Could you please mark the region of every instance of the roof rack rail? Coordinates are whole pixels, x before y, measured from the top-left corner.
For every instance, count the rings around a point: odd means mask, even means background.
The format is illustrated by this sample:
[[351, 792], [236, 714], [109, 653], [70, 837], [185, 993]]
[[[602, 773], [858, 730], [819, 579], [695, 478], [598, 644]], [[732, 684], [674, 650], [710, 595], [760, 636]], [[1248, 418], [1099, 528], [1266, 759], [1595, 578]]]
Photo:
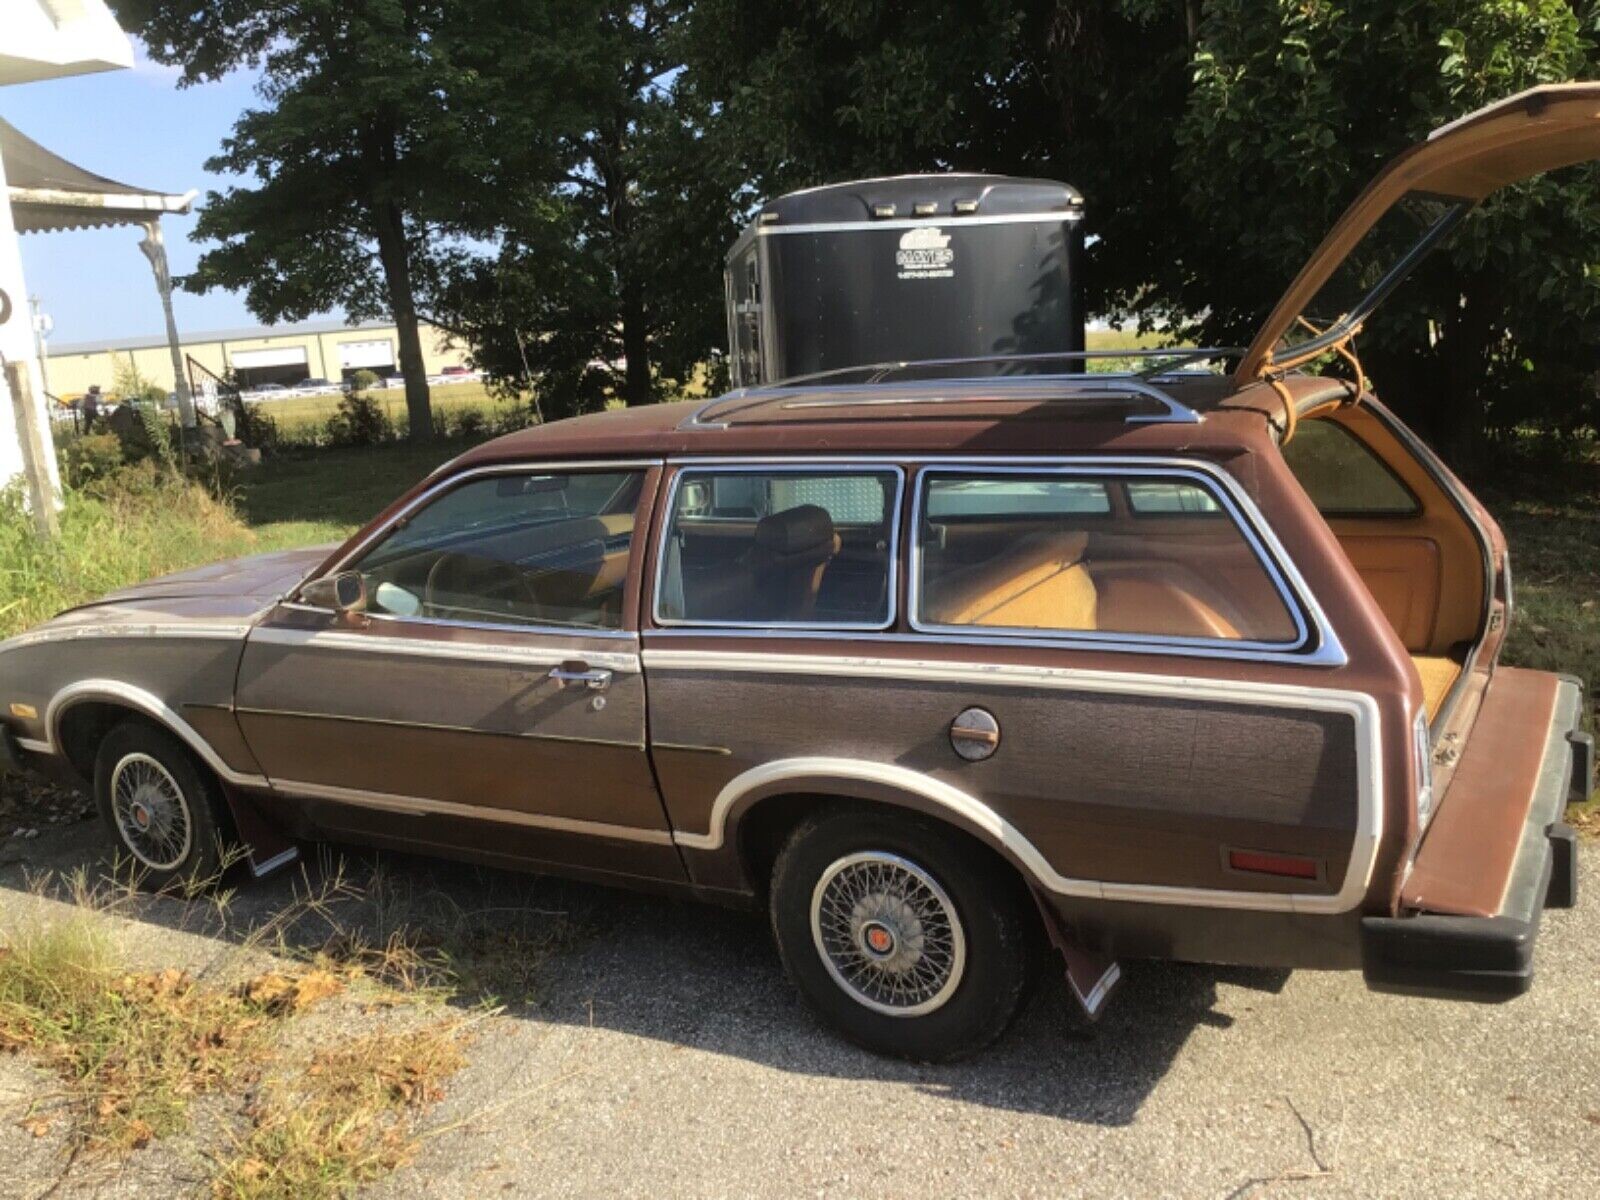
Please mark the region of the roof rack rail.
[[1043, 372], [1028, 369], [1054, 363], [1071, 363], [1128, 359], [1156, 359], [1151, 366], [1134, 373], [1142, 377], [1153, 377], [1188, 364], [1242, 357], [1245, 349], [1237, 347], [1127, 347], [1025, 354], [1003, 354], [969, 357], [888, 361], [844, 367], [776, 380], [747, 390], [801, 387], [859, 376], [856, 383], [882, 383], [898, 374], [931, 368], [1010, 366], [1011, 370], [967, 374], [942, 374], [936, 377], [943, 380], [1050, 374], [1087, 374], [1083, 372]]
[[[680, 428], [725, 428], [730, 419], [774, 404], [787, 410], [967, 403], [987, 399], [1036, 400], [1049, 403], [1103, 403], [1115, 397], [1156, 402], [1161, 411], [1128, 414], [1126, 423], [1200, 423], [1200, 415], [1155, 384], [1164, 376], [1193, 373], [1181, 369], [1199, 362], [1237, 358], [1244, 352], [1240, 348], [1134, 347], [1080, 351], [885, 362], [829, 370], [736, 390], [701, 404]], [[1087, 360], [1155, 359], [1138, 372], [1089, 373], [1080, 370], [1040, 369]], [[898, 375], [924, 370], [940, 372], [926, 377], [900, 380], [894, 395], [884, 395], [884, 386]], [[983, 367], [990, 371], [959, 369]]]
[[1105, 405], [1119, 401], [1154, 402], [1159, 410], [1130, 412], [1123, 417], [1127, 424], [1168, 423], [1199, 424], [1200, 414], [1148, 380], [1123, 375], [1094, 375], [1064, 374], [909, 381], [889, 391], [882, 384], [858, 383], [839, 387], [770, 385], [736, 391], [703, 404], [681, 424], [680, 429], [726, 428], [735, 417], [752, 415], [759, 409], [777, 407], [788, 411], [968, 404], [988, 400], [1026, 400], [1049, 404]]

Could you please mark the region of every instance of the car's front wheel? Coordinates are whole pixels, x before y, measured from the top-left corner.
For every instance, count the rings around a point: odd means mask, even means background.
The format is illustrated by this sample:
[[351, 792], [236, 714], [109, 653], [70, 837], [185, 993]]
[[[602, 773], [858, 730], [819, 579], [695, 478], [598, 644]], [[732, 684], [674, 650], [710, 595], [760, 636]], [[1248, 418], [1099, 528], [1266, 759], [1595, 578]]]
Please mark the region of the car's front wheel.
[[215, 783], [176, 737], [147, 723], [132, 720], [109, 731], [96, 754], [94, 788], [97, 804], [122, 854], [130, 859], [139, 884], [151, 889], [204, 886], [216, 881], [224, 869], [223, 843], [218, 824], [219, 799]]
[[1023, 893], [1006, 871], [958, 833], [911, 815], [849, 808], [803, 821], [790, 837], [774, 865], [770, 893], [772, 926], [786, 969], [812, 1007], [847, 1037], [873, 1051], [921, 1061], [943, 1061], [974, 1053], [999, 1037], [1016, 1013], [1027, 985], [1032, 944]]

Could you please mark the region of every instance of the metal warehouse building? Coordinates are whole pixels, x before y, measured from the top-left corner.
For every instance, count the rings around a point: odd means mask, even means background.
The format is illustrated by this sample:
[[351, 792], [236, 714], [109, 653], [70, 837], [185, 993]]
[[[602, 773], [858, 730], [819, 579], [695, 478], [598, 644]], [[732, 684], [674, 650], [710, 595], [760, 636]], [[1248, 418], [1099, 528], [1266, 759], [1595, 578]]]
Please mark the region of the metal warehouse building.
[[[398, 336], [394, 324], [377, 322], [352, 324], [331, 321], [219, 331], [183, 337], [182, 353], [216, 376], [232, 372], [246, 389], [270, 382], [290, 386], [313, 377], [339, 382], [359, 370], [370, 370], [380, 375], [398, 375]], [[164, 335], [50, 346], [46, 366], [49, 391], [65, 400], [79, 396], [95, 383], [111, 393], [117, 372], [131, 365], [146, 379], [169, 391], [174, 388], [172, 359]], [[440, 329], [424, 324], [420, 331], [426, 371], [430, 376], [467, 363], [466, 348], [454, 345]]]

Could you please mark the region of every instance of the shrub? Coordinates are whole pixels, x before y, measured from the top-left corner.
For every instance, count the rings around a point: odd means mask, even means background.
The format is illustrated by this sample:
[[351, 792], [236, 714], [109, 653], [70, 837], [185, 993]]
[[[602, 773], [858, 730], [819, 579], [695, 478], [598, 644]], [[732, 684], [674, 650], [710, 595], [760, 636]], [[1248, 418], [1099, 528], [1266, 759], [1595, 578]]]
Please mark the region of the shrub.
[[60, 441], [58, 448], [58, 458], [62, 479], [66, 487], [77, 489], [91, 489], [105, 481], [123, 467], [125, 460], [122, 441], [112, 432], [85, 435]]
[[237, 395], [227, 401], [235, 414], [235, 437], [246, 446], [268, 451], [276, 447], [280, 440], [280, 431], [277, 421], [260, 406], [248, 403]]
[[377, 445], [392, 438], [393, 430], [387, 415], [379, 403], [364, 391], [354, 389], [340, 399], [336, 413], [328, 420], [327, 429], [330, 445], [350, 447]]
[[380, 378], [376, 373], [368, 369], [360, 369], [353, 373], [350, 380], [350, 392], [369, 392], [379, 384]]

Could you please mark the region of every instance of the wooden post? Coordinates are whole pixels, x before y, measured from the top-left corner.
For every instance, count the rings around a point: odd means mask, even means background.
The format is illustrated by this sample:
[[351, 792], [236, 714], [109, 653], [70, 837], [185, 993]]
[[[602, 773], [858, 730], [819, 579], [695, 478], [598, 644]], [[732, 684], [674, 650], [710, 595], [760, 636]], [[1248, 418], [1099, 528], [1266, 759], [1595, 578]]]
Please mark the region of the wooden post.
[[5, 381], [13, 405], [18, 440], [21, 446], [28, 504], [36, 532], [40, 537], [55, 540], [60, 534], [54, 492], [48, 470], [47, 441], [39, 427], [40, 411], [34, 401], [30, 375], [24, 363], [6, 362], [4, 366]]

